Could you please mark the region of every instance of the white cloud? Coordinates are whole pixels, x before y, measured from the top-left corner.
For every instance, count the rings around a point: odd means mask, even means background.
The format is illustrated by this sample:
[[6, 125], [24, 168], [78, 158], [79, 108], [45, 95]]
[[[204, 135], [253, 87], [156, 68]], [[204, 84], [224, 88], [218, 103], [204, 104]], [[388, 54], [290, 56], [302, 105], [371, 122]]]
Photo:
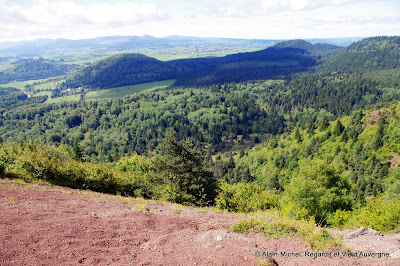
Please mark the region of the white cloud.
[[183, 35], [211, 37], [260, 38], [302, 38], [336, 36], [359, 36], [361, 32], [366, 36], [371, 35], [395, 35], [400, 33], [400, 4], [394, 0], [255, 0], [168, 0], [13, 0], [0, 0], [0, 41], [45, 38], [69, 38], [73, 39], [115, 35], [141, 35], [148, 34], [156, 36]]
[[330, 24], [342, 24], [353, 25], [360, 24], [364, 25], [373, 24], [387, 24], [400, 23], [400, 16], [388, 16], [382, 17], [382, 16], [354, 15], [339, 15], [341, 16], [333, 15], [323, 17], [307, 18], [308, 22], [313, 25]]
[[24, 15], [31, 20], [32, 23], [42, 24], [57, 23], [61, 25], [66, 23], [69, 24], [100, 24], [105, 25], [127, 23], [140, 23], [148, 21], [158, 20], [166, 18], [166, 15], [164, 11], [154, 4], [138, 4], [125, 2], [123, 3], [105, 3], [85, 5], [69, 1], [56, 1], [40, 0], [31, 7], [23, 11]]
[[0, 0], [0, 24], [4, 24], [15, 23], [17, 24], [26, 22], [26, 18], [24, 16], [16, 6], [11, 5], [8, 1], [4, 0]]
[[39, 0], [34, 2], [29, 6], [21, 6], [16, 4], [12, 4], [8, 1], [4, 0], [0, 0], [0, 23], [5, 31], [3, 31], [3, 38], [15, 38], [19, 35], [24, 35], [28, 38], [38, 35], [49, 35], [59, 34], [71, 30], [81, 31], [85, 28], [89, 29], [92, 26], [107, 29], [129, 25], [163, 20], [167, 18], [168, 16], [164, 9], [152, 3], [141, 3], [119, 2], [100, 3], [92, 2], [86, 5], [82, 3], [69, 1], [61, 1]]
[[358, 3], [364, 0], [259, 0], [237, 1], [222, 0], [217, 2], [210, 2], [208, 8], [208, 14], [213, 15], [231, 17], [245, 17], [260, 16], [289, 11], [305, 11], [320, 8]]

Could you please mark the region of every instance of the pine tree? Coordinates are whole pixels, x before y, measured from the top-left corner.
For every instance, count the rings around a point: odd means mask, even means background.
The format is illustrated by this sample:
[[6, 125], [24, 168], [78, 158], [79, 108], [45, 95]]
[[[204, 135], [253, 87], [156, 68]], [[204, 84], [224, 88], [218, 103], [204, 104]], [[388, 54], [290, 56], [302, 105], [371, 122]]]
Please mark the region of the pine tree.
[[344, 129], [344, 127], [340, 120], [337, 120], [336, 126], [334, 127], [333, 132], [334, 135], [339, 136], [343, 133]]
[[156, 159], [155, 164], [161, 172], [164, 178], [165, 183], [171, 185], [179, 190], [178, 195], [174, 200], [178, 203], [183, 203], [188, 201], [195, 204], [202, 205], [212, 204], [216, 196], [217, 182], [212, 172], [205, 167], [205, 160], [199, 153], [193, 149], [188, 141], [177, 141], [174, 130], [167, 130], [163, 143], [161, 145], [161, 152]]
[[74, 141], [73, 146], [74, 155], [74, 159], [77, 160], [84, 161], [83, 157], [83, 153], [82, 152], [79, 144], [78, 141]]
[[329, 126], [329, 120], [327, 116], [325, 114], [322, 120], [321, 120], [319, 128], [320, 128], [320, 131], [322, 131], [326, 130]]
[[376, 150], [383, 146], [384, 129], [385, 123], [385, 119], [380, 117], [377, 132], [373, 140], [373, 148]]
[[295, 132], [295, 138], [297, 142], [298, 143], [302, 142], [302, 138], [300, 132], [299, 133], [299, 128], [297, 128]]

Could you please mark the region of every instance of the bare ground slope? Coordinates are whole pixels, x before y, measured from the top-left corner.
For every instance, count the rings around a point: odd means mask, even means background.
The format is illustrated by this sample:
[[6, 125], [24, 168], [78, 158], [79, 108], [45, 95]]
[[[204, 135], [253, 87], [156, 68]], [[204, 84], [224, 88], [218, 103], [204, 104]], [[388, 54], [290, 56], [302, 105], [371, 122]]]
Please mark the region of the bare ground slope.
[[[305, 251], [311, 251], [305, 244], [293, 238], [284, 238], [274, 240], [255, 233], [245, 235], [229, 232], [228, 228], [235, 222], [246, 217], [238, 214], [217, 213], [211, 210], [185, 207], [168, 203], [143, 201], [41, 184], [20, 184], [7, 180], [0, 180], [0, 265], [116, 265], [257, 265], [263, 257], [256, 257], [257, 252], [279, 253], [284, 252], [299, 252], [302, 257], [298, 258], [278, 255], [274, 259], [274, 263], [280, 265], [400, 265], [400, 258], [352, 258], [346, 257], [312, 258], [303, 256]], [[363, 251], [380, 252], [384, 247], [363, 245]], [[390, 238], [395, 248], [400, 249], [399, 235]]]

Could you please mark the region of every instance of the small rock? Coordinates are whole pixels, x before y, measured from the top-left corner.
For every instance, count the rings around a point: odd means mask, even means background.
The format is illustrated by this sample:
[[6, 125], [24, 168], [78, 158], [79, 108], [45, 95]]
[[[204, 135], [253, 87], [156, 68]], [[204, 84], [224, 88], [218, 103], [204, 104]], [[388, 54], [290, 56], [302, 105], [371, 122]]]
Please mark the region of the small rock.
[[343, 238], [346, 239], [351, 239], [356, 238], [362, 236], [383, 236], [383, 234], [381, 232], [374, 230], [370, 228], [364, 227], [362, 227], [348, 234]]

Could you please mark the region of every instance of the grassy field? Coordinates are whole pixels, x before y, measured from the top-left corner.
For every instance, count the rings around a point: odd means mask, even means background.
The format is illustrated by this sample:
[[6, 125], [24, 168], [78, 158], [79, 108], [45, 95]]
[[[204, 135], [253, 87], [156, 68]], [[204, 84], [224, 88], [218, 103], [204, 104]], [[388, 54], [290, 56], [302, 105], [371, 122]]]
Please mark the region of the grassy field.
[[[165, 81], [160, 81], [140, 84], [114, 88], [89, 92], [85, 94], [84, 100], [110, 99], [113, 98], [120, 98], [127, 95], [140, 92], [154, 90], [160, 88], [165, 88], [172, 85], [176, 80], [163, 80]], [[49, 99], [46, 103], [53, 103], [73, 101], [80, 101], [80, 94], [72, 95], [54, 98]], [[40, 94], [35, 94], [36, 97]]]
[[[50, 82], [41, 83], [43, 84], [36, 85], [34, 89], [37, 90], [44, 91], [55, 90], [57, 88], [55, 82], [53, 81], [48, 81]], [[57, 82], [61, 83], [65, 81], [65, 79], [64, 80], [60, 80]]]
[[35, 81], [23, 81], [21, 82], [16, 82], [4, 84], [0, 84], [0, 87], [4, 87], [3, 88], [7, 87], [11, 87], [19, 89], [23, 91], [25, 90], [25, 86], [28, 84], [30, 84], [34, 82]]
[[41, 91], [33, 95], [34, 97], [47, 95], [49, 98], [51, 97], [52, 93], [51, 91]]
[[79, 101], [80, 99], [80, 94], [76, 94], [76, 95], [63, 96], [63, 97], [52, 98], [45, 102], [48, 103], [55, 103], [64, 102], [75, 101]]
[[175, 81], [176, 80], [166, 80], [164, 81], [160, 81], [140, 84], [114, 88], [96, 91], [92, 91], [87, 93], [84, 98], [86, 100], [103, 99], [116, 98], [120, 98], [127, 95], [134, 93], [145, 91], [152, 90], [160, 88], [165, 88], [172, 85]]
[[[11, 87], [19, 89], [23, 91], [25, 91], [25, 86], [29, 84], [38, 83], [43, 83], [36, 86], [35, 85], [35, 89], [45, 90], [49, 89], [52, 90], [56, 87], [53, 81], [49, 81], [50, 79], [53, 80], [59, 78], [61, 79], [63, 77], [53, 77], [45, 79], [31, 80], [25, 81], [15, 82], [4, 84], [0, 84], [0, 87]], [[60, 80], [61, 83], [64, 80]]]
[[241, 62], [229, 63], [223, 65], [218, 68], [221, 69], [238, 69], [244, 67], [244, 68], [249, 67], [255, 67], [253, 68], [260, 67], [264, 67], [277, 66], [284, 67], [295, 66], [299, 66], [299, 62], [295, 60], [282, 60], [278, 62], [276, 61], [245, 61]]

